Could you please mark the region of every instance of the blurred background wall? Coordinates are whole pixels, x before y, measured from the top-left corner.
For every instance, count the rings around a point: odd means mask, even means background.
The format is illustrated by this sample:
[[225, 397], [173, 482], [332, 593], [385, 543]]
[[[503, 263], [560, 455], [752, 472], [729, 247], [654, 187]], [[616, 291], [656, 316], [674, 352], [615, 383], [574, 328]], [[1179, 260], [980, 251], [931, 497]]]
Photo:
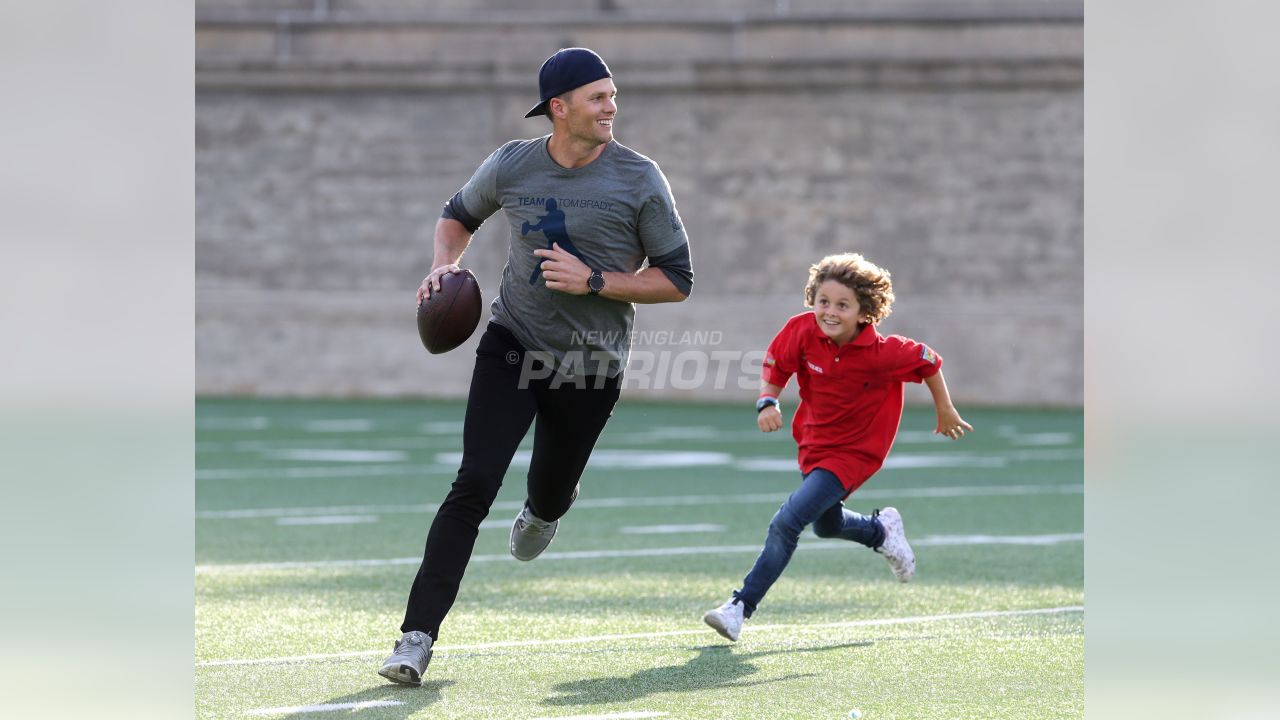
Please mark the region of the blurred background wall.
[[[686, 303], [638, 307], [636, 331], [720, 331], [717, 344], [638, 343], [641, 352], [762, 350], [787, 317], [799, 312], [808, 266], [826, 253], [855, 250], [892, 271], [899, 301], [881, 331], [913, 336], [939, 349], [958, 404], [1078, 406], [1083, 401], [1082, 3], [1045, 0], [881, 1], [787, 0], [470, 0], [196, 0], [196, 390], [202, 394], [293, 396], [464, 396], [477, 338], [446, 356], [427, 356], [416, 335], [413, 295], [431, 263], [431, 232], [443, 204], [491, 151], [509, 139], [546, 134], [548, 121], [521, 117], [536, 101], [540, 62], [560, 47], [589, 46], [607, 58], [620, 90], [616, 139], [659, 162], [671, 184], [691, 240], [697, 284]], [[462, 263], [479, 276], [487, 301], [495, 292], [507, 251], [506, 222], [496, 215], [480, 229]], [[735, 364], [725, 390], [708, 381], [692, 387], [627, 391], [648, 397], [741, 401], [755, 392], [737, 389]]]

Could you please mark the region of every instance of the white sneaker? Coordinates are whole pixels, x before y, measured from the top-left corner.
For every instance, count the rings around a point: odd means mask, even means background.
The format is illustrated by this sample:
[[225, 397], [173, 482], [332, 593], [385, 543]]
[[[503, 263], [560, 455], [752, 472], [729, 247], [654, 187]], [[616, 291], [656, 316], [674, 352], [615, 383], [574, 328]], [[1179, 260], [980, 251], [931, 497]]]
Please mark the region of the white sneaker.
[[420, 685], [423, 674], [432, 656], [433, 639], [425, 633], [418, 631], [412, 631], [404, 634], [401, 640], [395, 642], [393, 654], [387, 659], [379, 670], [379, 674], [388, 679], [398, 683], [410, 685]]
[[744, 621], [744, 610], [740, 600], [735, 597], [731, 598], [718, 608], [708, 611], [703, 617], [704, 622], [715, 630], [723, 637], [736, 642], [739, 638]]
[[914, 554], [905, 537], [904, 525], [900, 512], [891, 506], [875, 513], [883, 527], [885, 535], [882, 545], [874, 550], [884, 556], [896, 578], [903, 583], [910, 581], [915, 573], [915, 559]]
[[554, 537], [558, 528], [559, 520], [548, 522], [540, 519], [530, 511], [526, 504], [522, 509], [513, 522], [509, 545], [512, 556], [521, 561], [531, 561], [541, 554], [549, 545]]

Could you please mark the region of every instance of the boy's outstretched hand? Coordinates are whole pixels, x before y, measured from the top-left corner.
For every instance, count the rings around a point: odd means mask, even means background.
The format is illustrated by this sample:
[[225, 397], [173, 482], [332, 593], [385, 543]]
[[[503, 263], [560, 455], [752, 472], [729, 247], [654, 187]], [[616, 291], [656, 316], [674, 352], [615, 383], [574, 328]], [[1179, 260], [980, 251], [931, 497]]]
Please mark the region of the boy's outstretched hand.
[[938, 408], [937, 425], [934, 432], [955, 440], [963, 436], [967, 432], [971, 432], [974, 428], [962, 418], [954, 407]]
[[757, 414], [757, 422], [759, 429], [763, 432], [771, 432], [779, 430], [783, 425], [782, 417], [779, 408], [775, 405], [764, 409]]

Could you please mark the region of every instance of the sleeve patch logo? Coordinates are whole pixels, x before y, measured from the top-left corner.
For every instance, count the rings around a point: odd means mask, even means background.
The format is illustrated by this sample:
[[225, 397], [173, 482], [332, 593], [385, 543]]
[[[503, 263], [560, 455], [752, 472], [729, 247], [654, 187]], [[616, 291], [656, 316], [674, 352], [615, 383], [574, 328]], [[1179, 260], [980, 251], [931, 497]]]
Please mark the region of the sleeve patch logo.
[[776, 361], [772, 355], [767, 353], [762, 364], [766, 367], [773, 367], [776, 365]]
[[921, 359], [931, 364], [936, 364], [937, 356], [931, 348], [926, 345], [922, 345]]

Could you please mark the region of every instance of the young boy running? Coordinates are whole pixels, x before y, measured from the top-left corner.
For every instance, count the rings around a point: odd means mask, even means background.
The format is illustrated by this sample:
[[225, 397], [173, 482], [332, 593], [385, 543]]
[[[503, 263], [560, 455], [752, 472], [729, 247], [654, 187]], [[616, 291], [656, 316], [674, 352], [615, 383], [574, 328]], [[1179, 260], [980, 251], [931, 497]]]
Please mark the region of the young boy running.
[[743, 625], [787, 566], [803, 529], [811, 523], [817, 537], [850, 539], [883, 554], [897, 580], [907, 583], [915, 573], [915, 557], [906, 539], [901, 514], [891, 506], [868, 517], [844, 508], [842, 501], [880, 468], [893, 443], [903, 411], [903, 382], [924, 382], [932, 394], [937, 413], [935, 432], [956, 440], [972, 428], [953, 407], [941, 370], [942, 358], [928, 346], [905, 337], [880, 335], [875, 326], [890, 314], [894, 296], [889, 273], [855, 253], [827, 256], [811, 268], [805, 291], [805, 306], [814, 310], [790, 318], [769, 346], [762, 371], [757, 423], [762, 432], [777, 431], [784, 425], [777, 397], [792, 375], [797, 375], [801, 400], [792, 423], [803, 479], [798, 489], [785, 501], [770, 523], [764, 548], [742, 584], [723, 605], [706, 613], [703, 620], [728, 640], [737, 641]]

